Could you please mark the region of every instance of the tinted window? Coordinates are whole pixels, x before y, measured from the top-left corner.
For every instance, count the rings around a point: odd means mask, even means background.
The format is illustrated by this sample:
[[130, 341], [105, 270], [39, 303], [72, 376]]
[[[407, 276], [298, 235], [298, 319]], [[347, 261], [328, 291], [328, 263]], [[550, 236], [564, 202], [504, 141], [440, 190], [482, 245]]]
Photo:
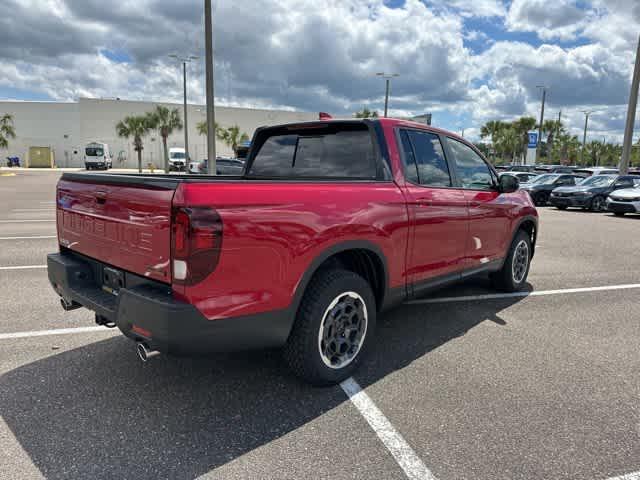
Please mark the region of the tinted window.
[[100, 147], [87, 147], [85, 151], [86, 156], [103, 156], [104, 154], [104, 150]]
[[616, 181], [614, 186], [618, 188], [630, 188], [634, 186], [634, 177], [630, 177], [620, 176]]
[[454, 156], [454, 160], [459, 178], [463, 188], [486, 190], [493, 188], [494, 182], [494, 177], [489, 167], [479, 155], [472, 149], [463, 143], [448, 137], [448, 143]]
[[260, 149], [255, 158], [249, 175], [284, 177], [343, 177], [347, 178], [374, 179], [376, 175], [375, 157], [372, 140], [368, 130], [343, 130], [318, 134], [296, 134], [276, 135], [269, 137]]
[[418, 171], [412, 146], [408, 136], [407, 131], [401, 130], [400, 134], [402, 146], [404, 154], [403, 156], [403, 160], [405, 164], [405, 171], [406, 179], [411, 182], [417, 184], [419, 183]]
[[[417, 178], [417, 183], [427, 186], [442, 187], [446, 187], [451, 186], [451, 179], [441, 143], [437, 135], [427, 132], [412, 130], [404, 132], [403, 148], [405, 149], [405, 162], [407, 162], [407, 171], [410, 171], [408, 180], [415, 181], [413, 177], [414, 171]], [[411, 153], [407, 155], [407, 148]]]

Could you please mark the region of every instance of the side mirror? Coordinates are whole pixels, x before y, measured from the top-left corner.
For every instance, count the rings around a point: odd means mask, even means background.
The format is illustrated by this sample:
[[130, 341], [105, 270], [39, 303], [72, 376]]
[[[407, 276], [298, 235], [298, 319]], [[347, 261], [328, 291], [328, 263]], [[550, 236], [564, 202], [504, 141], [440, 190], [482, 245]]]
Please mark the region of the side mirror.
[[516, 176], [508, 175], [501, 175], [499, 178], [498, 189], [500, 193], [510, 193], [516, 191], [519, 187], [519, 181]]

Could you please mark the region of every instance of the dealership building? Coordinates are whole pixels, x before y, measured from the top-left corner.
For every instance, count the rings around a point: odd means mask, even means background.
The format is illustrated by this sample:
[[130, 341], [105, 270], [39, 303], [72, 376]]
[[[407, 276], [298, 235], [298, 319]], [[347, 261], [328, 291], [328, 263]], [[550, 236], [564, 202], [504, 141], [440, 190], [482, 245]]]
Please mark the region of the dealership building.
[[[144, 114], [153, 110], [160, 103], [121, 100], [117, 99], [96, 99], [82, 98], [74, 102], [0, 101], [0, 115], [7, 113], [13, 116], [15, 129], [17, 137], [9, 142], [9, 149], [1, 151], [2, 165], [6, 164], [4, 157], [19, 157], [22, 166], [33, 166], [82, 167], [84, 163], [84, 146], [93, 142], [107, 143], [113, 156], [113, 168], [137, 168], [137, 158], [132, 139], [119, 138], [116, 133], [115, 125], [126, 116]], [[224, 128], [236, 125], [251, 137], [256, 129], [261, 126], [318, 119], [318, 113], [226, 107], [215, 107], [215, 114], [218, 125]], [[196, 125], [206, 119], [206, 109], [204, 105], [188, 105], [189, 147], [190, 157], [194, 160], [206, 159], [206, 136], [199, 135]], [[143, 140], [143, 167], [153, 163], [157, 169], [163, 166], [162, 140], [157, 131], [151, 131]], [[168, 137], [168, 147], [184, 147], [184, 131], [177, 131]], [[233, 156], [231, 148], [217, 139], [216, 144], [216, 154], [223, 156]], [[183, 104], [161, 104], [171, 108], [178, 108], [183, 118]]]

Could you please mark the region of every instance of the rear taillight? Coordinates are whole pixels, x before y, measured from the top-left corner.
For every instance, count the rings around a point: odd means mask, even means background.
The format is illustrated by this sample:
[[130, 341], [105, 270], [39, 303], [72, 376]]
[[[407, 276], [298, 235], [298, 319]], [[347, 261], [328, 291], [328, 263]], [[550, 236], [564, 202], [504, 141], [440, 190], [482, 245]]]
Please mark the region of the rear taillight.
[[222, 241], [222, 220], [214, 209], [207, 207], [184, 207], [173, 209], [172, 222], [172, 274], [174, 283], [186, 285], [193, 285], [199, 283], [215, 270], [218, 264]]

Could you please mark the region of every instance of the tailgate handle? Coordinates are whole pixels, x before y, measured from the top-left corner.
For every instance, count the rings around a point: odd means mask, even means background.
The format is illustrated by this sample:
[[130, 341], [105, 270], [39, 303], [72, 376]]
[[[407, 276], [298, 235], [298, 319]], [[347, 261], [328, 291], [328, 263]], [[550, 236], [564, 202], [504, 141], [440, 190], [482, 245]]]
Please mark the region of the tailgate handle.
[[95, 194], [96, 203], [100, 204], [104, 204], [106, 202], [107, 192], [101, 191], [97, 191]]

